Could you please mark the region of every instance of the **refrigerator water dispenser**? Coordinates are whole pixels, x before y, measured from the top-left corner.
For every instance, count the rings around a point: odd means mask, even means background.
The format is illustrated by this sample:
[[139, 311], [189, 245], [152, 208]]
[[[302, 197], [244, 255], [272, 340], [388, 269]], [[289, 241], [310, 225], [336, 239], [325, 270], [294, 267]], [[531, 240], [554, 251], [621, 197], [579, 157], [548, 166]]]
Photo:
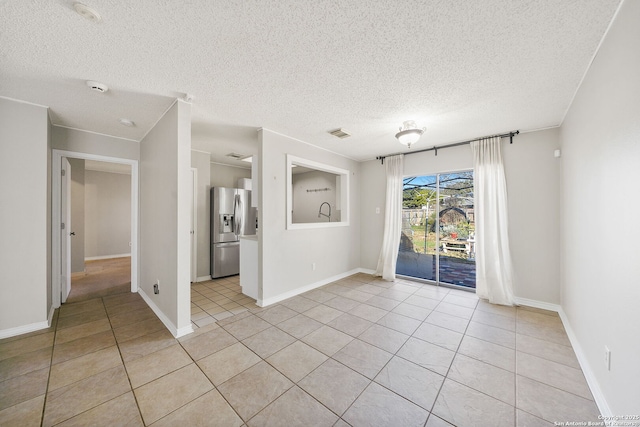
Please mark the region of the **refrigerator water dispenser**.
[[219, 217], [220, 217], [220, 221], [219, 226], [222, 233], [233, 233], [234, 231], [234, 215], [232, 214], [220, 214]]

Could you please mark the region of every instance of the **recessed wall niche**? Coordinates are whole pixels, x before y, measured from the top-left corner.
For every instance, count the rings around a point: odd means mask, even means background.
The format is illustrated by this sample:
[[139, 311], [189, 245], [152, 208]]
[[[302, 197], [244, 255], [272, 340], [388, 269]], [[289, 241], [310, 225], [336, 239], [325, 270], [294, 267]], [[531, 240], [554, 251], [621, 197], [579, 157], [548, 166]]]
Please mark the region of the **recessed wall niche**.
[[349, 171], [343, 169], [290, 155], [287, 155], [287, 229], [334, 227], [348, 225], [349, 215], [348, 193], [349, 183]]

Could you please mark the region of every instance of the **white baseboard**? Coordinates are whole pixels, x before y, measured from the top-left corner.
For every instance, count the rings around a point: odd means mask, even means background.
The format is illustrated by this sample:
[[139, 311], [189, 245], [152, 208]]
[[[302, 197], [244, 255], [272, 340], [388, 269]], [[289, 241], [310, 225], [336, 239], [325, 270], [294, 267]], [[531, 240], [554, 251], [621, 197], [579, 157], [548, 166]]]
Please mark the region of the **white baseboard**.
[[359, 268], [357, 270], [358, 273], [363, 273], [373, 275], [375, 275], [375, 270], [371, 269]]
[[357, 273], [362, 272], [361, 269], [357, 268], [347, 272], [336, 275], [290, 291], [278, 295], [267, 299], [261, 299], [257, 300], [257, 305], [261, 307], [265, 307], [309, 291], [333, 282], [339, 280]]
[[53, 316], [54, 316], [56, 308], [52, 306], [49, 313], [47, 322], [49, 327], [52, 325]]
[[209, 275], [207, 276], [201, 276], [196, 278], [196, 282], [200, 282], [213, 280], [212, 279], [210, 275]]
[[599, 411], [605, 417], [611, 417], [613, 414], [596, 379], [578, 340], [562, 307], [558, 304], [554, 304], [523, 298], [515, 297], [515, 302], [519, 305], [523, 305], [553, 311], [558, 313], [560, 317], [567, 335], [575, 353], [581, 368]]
[[50, 319], [44, 321], [16, 327], [2, 330], [0, 330], [0, 339], [2, 339], [32, 332], [39, 330], [48, 328], [50, 325]]
[[181, 328], [177, 329], [177, 333], [173, 336], [177, 339], [194, 332], [191, 322], [188, 326]]
[[536, 308], [543, 309], [559, 313], [561, 309], [560, 305], [529, 299], [517, 297], [514, 297], [515, 303], [518, 305], [522, 305]]
[[598, 382], [590, 366], [579, 342], [562, 307], [558, 311], [568, 337], [570, 341], [589, 387], [593, 395], [596, 404], [602, 416], [607, 417], [613, 417], [613, 414], [606, 400]]
[[122, 254], [116, 254], [101, 256], [89, 257], [85, 257], [84, 260], [86, 261], [101, 260], [119, 258], [126, 257], [130, 257], [132, 253], [126, 253]]
[[178, 329], [159, 308], [153, 301], [142, 289], [138, 289], [138, 292], [147, 304], [158, 317], [171, 333], [175, 338], [179, 338], [185, 335], [192, 333], [194, 331], [190, 323], [189, 326]]

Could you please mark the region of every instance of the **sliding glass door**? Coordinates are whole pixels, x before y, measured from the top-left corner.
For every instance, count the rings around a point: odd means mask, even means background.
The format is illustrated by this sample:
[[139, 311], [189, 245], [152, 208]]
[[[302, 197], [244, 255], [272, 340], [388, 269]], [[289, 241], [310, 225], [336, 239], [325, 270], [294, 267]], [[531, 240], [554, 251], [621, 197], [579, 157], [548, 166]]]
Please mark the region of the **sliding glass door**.
[[475, 288], [475, 233], [473, 187], [473, 171], [464, 172], [439, 175], [439, 192], [440, 196], [438, 205], [439, 235], [438, 269], [439, 273], [437, 280], [443, 283]]
[[475, 230], [473, 196], [473, 171], [465, 171], [453, 173], [409, 177], [404, 179], [403, 198], [403, 213], [401, 238], [396, 270], [397, 274], [433, 281], [439, 284], [454, 285], [469, 288], [475, 288]]

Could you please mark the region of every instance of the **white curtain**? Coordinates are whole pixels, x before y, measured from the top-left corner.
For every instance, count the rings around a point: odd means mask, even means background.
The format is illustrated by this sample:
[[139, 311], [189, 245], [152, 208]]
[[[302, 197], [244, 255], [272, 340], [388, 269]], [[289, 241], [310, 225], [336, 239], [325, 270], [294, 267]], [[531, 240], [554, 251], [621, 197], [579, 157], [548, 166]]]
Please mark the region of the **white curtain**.
[[387, 178], [385, 213], [385, 223], [383, 241], [375, 276], [381, 276], [383, 279], [391, 281], [395, 279], [395, 275], [402, 223], [402, 202], [403, 180], [403, 154], [384, 158]]
[[476, 292], [479, 297], [488, 300], [492, 303], [506, 305], [514, 305], [513, 288], [513, 274], [508, 235], [508, 211], [506, 183], [501, 152], [501, 144], [499, 136], [470, 143], [474, 159], [474, 194], [476, 233]]

